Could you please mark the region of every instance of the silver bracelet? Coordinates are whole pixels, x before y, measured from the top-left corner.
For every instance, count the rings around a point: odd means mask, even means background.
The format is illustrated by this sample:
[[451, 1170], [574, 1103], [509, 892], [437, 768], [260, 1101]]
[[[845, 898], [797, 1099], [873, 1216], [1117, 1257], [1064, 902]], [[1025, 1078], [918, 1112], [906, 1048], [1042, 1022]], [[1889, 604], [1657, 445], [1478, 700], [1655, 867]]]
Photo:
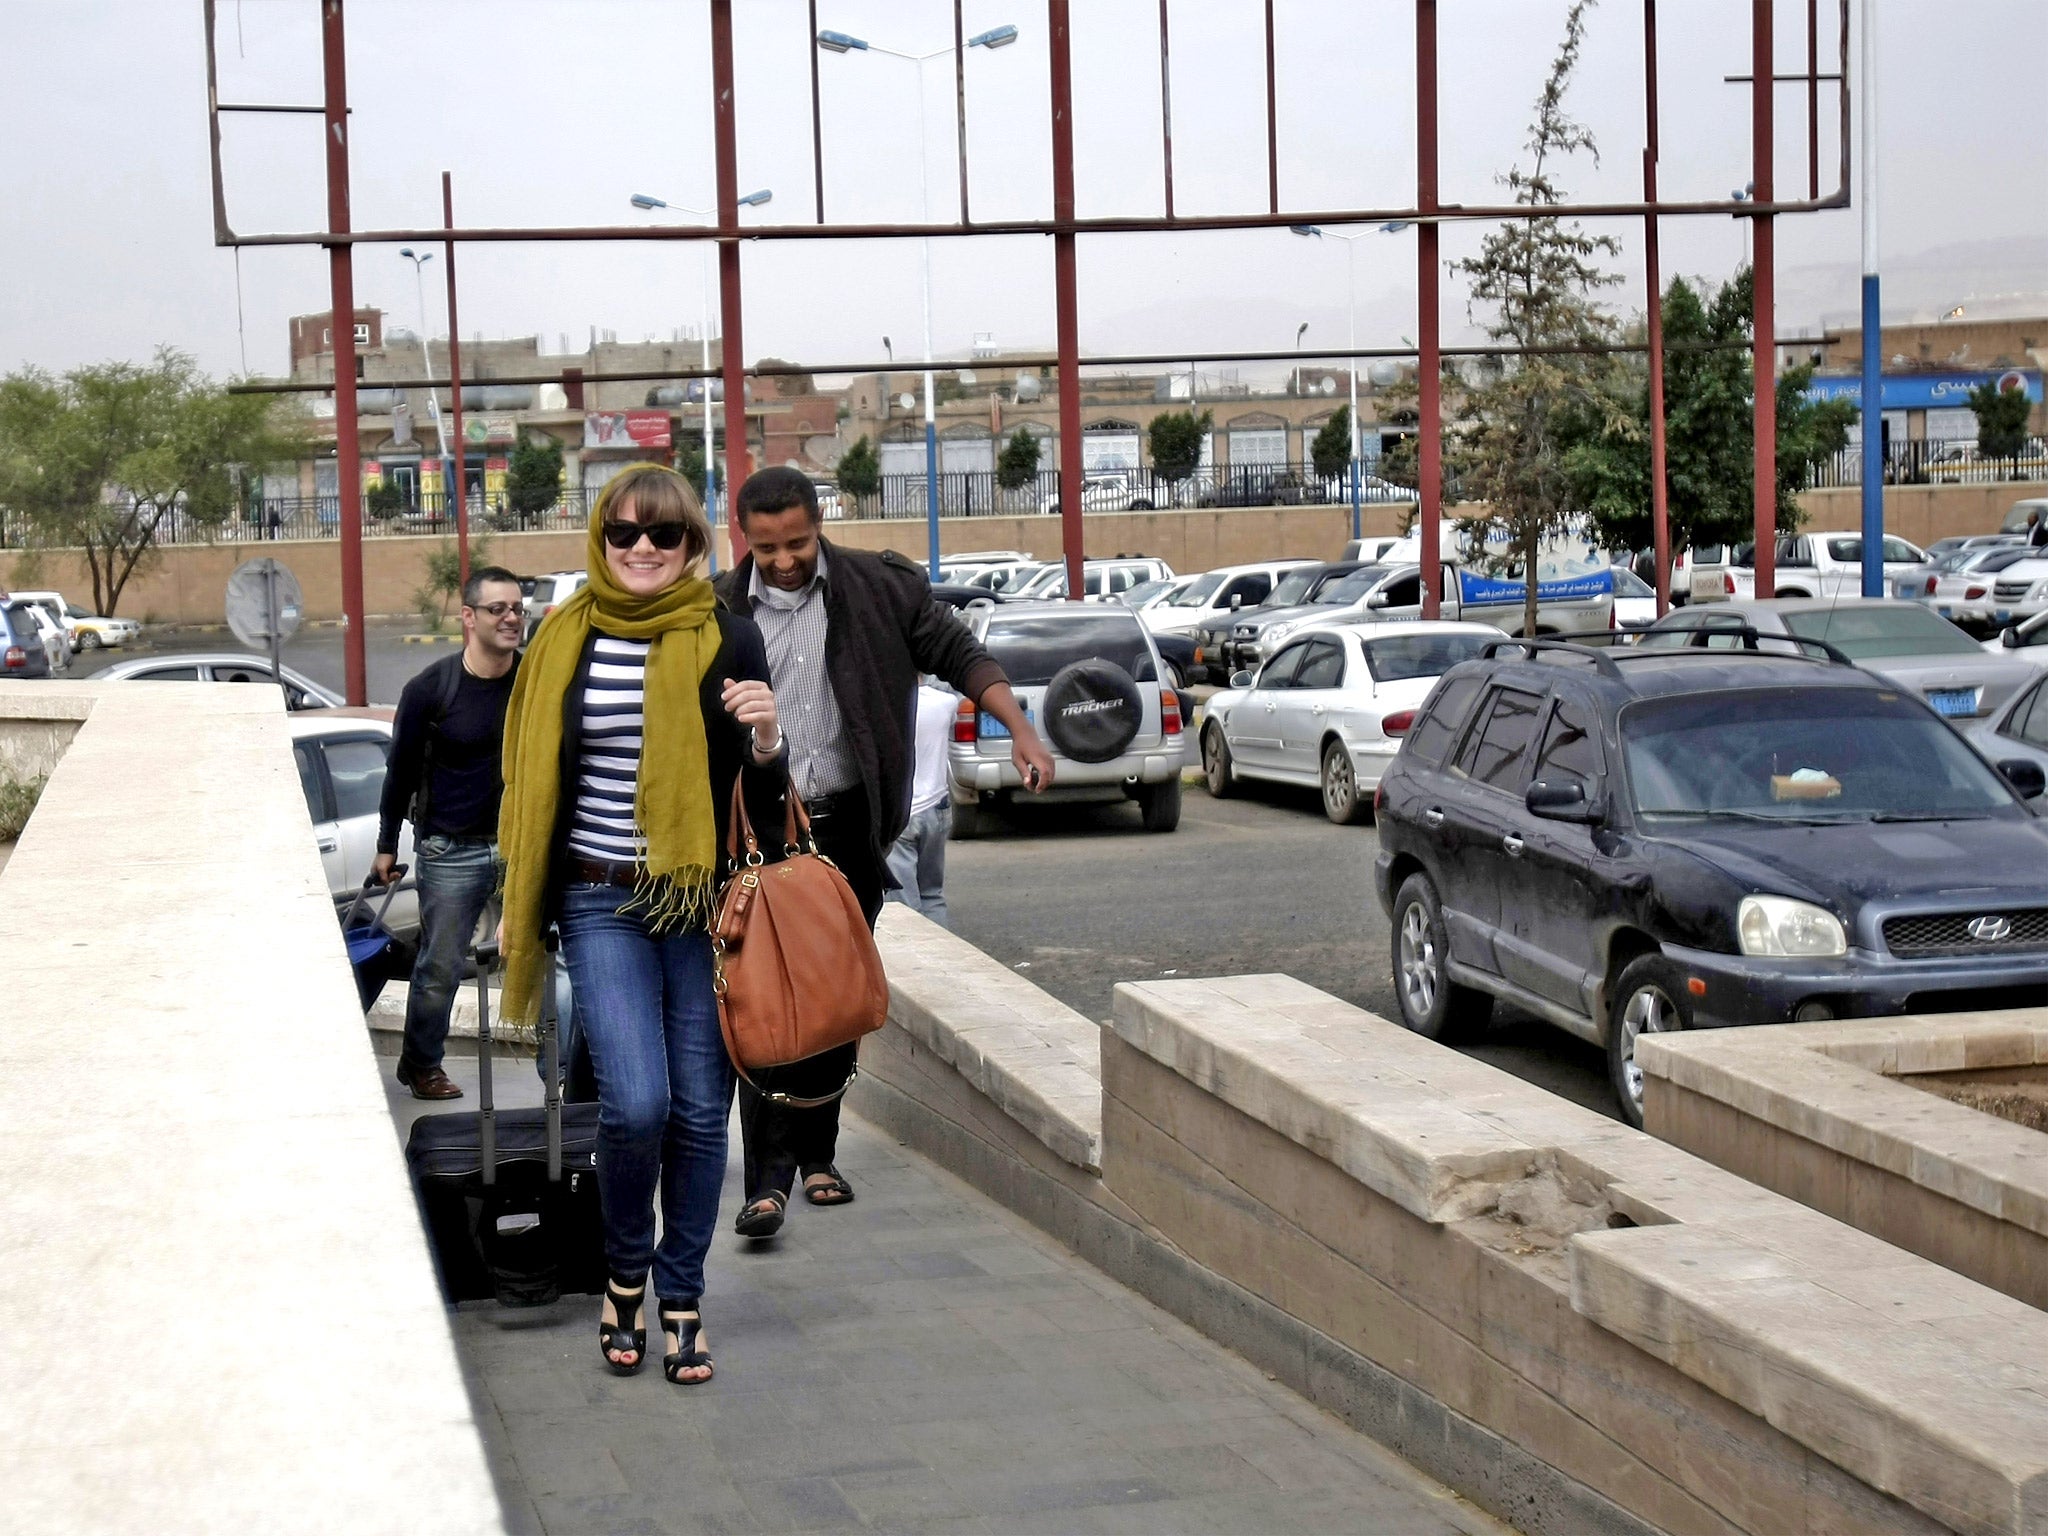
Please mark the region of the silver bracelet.
[[773, 748], [765, 748], [761, 742], [756, 728], [750, 727], [749, 730], [751, 747], [756, 756], [765, 756], [772, 757], [779, 754], [783, 746], [783, 740], [779, 729]]

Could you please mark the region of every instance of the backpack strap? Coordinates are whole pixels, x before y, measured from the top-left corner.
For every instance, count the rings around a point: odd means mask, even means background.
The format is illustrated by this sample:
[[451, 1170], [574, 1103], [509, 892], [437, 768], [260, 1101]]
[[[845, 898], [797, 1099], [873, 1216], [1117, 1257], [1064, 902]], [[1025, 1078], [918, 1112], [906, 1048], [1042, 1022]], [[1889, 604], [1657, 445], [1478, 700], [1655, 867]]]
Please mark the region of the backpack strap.
[[458, 650], [455, 654], [436, 663], [434, 669], [436, 692], [425, 726], [421, 772], [409, 814], [417, 836], [424, 835], [424, 820], [430, 810], [430, 787], [434, 769], [435, 745], [440, 723], [452, 708], [459, 692], [463, 676], [462, 653]]

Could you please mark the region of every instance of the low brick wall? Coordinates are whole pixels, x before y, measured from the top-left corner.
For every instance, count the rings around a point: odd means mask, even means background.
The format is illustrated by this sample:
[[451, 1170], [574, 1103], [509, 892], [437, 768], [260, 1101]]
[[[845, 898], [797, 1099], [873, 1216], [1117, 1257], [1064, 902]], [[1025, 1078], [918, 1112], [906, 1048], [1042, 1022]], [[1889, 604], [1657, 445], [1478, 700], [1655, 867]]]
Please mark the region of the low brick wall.
[[2048, 1144], [2041, 1133], [1911, 1086], [1912, 1080], [2048, 1073], [2048, 1010], [2021, 1010], [1998, 1014], [1892, 1018], [1881, 1021], [1770, 1026], [1655, 1037], [1637, 1052], [1646, 1074], [1646, 1129], [1715, 1164], [2038, 1308], [2048, 1308]]
[[[2048, 1519], [2048, 1320], [2020, 1304], [1283, 976], [1119, 986], [1114, 1027], [1100, 1031], [1098, 1118], [1074, 1094], [1074, 1015], [998, 964], [909, 914], [890, 915], [880, 930], [893, 990], [891, 1025], [864, 1047], [858, 1110], [1062, 1238], [1087, 1258], [1490, 1510], [1529, 1532], [2044, 1531]], [[954, 1066], [953, 1001], [979, 1048], [969, 1075], [1001, 1061], [996, 1093], [1054, 1106], [1063, 1134], [1013, 1118]], [[1054, 1143], [1099, 1135], [1099, 1176]]]
[[500, 1532], [503, 1521], [338, 931], [276, 692], [169, 683], [148, 687], [0, 682], [0, 741], [40, 720], [73, 734], [0, 881], [0, 986], [11, 1024], [0, 1099], [0, 1528], [45, 1533], [290, 1532]]

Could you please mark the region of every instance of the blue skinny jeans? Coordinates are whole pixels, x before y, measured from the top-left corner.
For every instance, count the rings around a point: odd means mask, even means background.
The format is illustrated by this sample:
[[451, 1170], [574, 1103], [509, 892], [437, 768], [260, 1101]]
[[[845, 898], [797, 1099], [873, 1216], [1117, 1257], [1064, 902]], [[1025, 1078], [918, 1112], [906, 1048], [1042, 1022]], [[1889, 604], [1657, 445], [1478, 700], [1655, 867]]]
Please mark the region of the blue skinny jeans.
[[[616, 886], [578, 885], [567, 888], [560, 925], [579, 1026], [596, 1076], [599, 1106], [597, 1174], [605, 1223], [607, 1260], [614, 1277], [630, 1285], [652, 1266], [655, 1297], [673, 1300], [702, 1295], [705, 1257], [714, 1233], [727, 1155], [727, 1127], [735, 1081], [718, 1027], [710, 939], [701, 931], [653, 937], [639, 918], [617, 912], [628, 893]], [[662, 1230], [657, 1247], [654, 1207], [659, 1192]]]

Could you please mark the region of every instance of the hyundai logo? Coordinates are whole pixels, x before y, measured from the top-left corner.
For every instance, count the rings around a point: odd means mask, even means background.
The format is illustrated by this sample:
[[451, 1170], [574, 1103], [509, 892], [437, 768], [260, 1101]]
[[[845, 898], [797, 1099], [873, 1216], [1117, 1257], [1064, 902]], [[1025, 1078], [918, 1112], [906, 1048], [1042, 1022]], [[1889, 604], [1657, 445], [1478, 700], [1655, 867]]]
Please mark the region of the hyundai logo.
[[2013, 926], [2007, 917], [1996, 915], [1985, 915], [1970, 919], [1965, 929], [1972, 939], [1982, 942], [1995, 942], [2010, 937]]

